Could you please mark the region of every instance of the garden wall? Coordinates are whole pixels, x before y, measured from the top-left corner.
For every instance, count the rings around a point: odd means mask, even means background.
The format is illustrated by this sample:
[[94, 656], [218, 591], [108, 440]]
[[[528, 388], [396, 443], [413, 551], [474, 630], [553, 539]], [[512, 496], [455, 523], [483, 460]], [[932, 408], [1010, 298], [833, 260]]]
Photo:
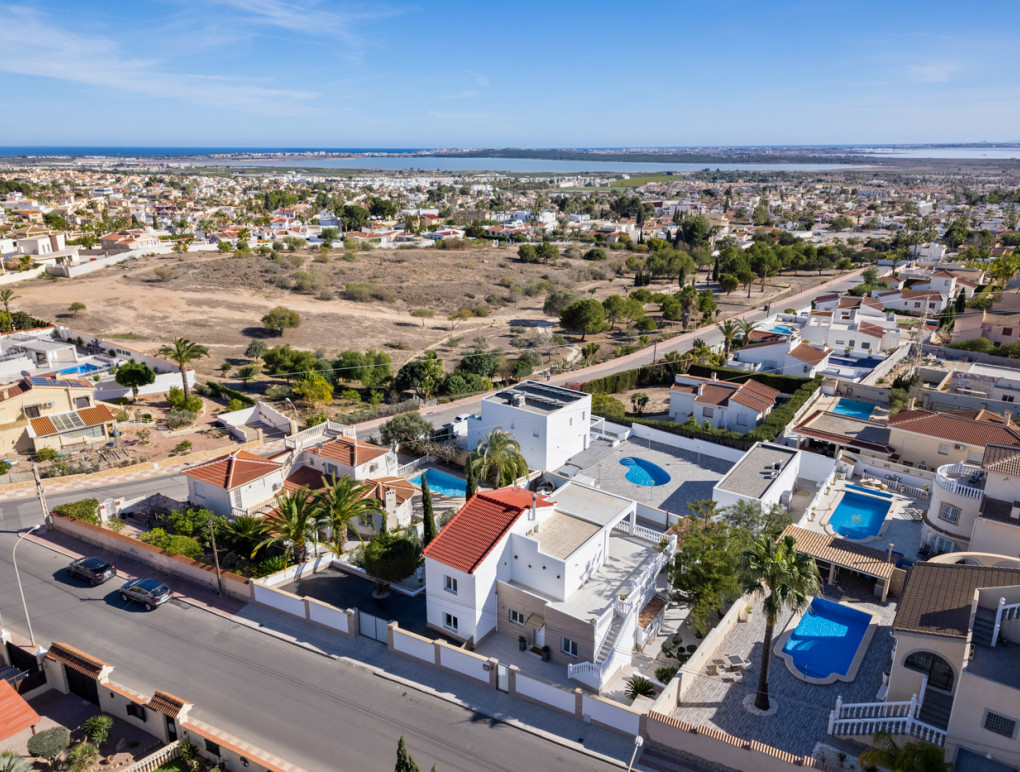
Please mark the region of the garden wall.
[[636, 423], [631, 427], [632, 438], [648, 440], [679, 448], [688, 452], [697, 453], [700, 445], [700, 452], [704, 455], [723, 459], [727, 461], [734, 462], [742, 458], [746, 451], [738, 448], [728, 447], [706, 440], [687, 437], [669, 432], [658, 430], [646, 425]]
[[324, 628], [348, 637], [355, 637], [359, 631], [356, 609], [341, 609], [315, 599], [296, 595], [265, 583], [265, 578], [251, 582], [252, 592], [251, 602], [312, 623]]
[[677, 682], [676, 695], [676, 704], [680, 704], [686, 693], [703, 673], [713, 657], [715, 651], [738, 622], [739, 615], [750, 601], [750, 597], [745, 595], [735, 601], [721, 620], [706, 636], [701, 642], [696, 651], [677, 673], [672, 681]]
[[[215, 567], [180, 555], [172, 556], [159, 548], [105, 528], [51, 513], [51, 519], [54, 529], [80, 540], [137, 560], [153, 568], [177, 576], [214, 591], [219, 590]], [[252, 597], [248, 579], [228, 571], [221, 571], [223, 594], [247, 602]]]

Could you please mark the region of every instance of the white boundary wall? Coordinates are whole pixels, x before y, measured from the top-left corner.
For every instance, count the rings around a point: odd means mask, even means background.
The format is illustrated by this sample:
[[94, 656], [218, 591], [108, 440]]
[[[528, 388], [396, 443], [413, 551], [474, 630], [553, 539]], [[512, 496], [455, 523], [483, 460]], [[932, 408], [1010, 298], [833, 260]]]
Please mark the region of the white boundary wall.
[[488, 661], [487, 659], [471, 653], [445, 647], [440, 647], [440, 663], [443, 667], [454, 671], [460, 674], [486, 682], [490, 680], [489, 673], [482, 668]]
[[582, 700], [582, 713], [586, 716], [590, 716], [593, 721], [603, 725], [613, 727], [626, 734], [639, 735], [642, 715], [622, 705], [611, 702], [594, 695], [584, 694]]
[[345, 634], [349, 634], [348, 615], [344, 611], [312, 598], [305, 598], [310, 621], [339, 631]]
[[253, 601], [285, 613], [302, 618], [306, 618], [304, 599], [292, 594], [267, 586], [257, 581], [252, 584], [253, 590]]
[[402, 654], [431, 663], [435, 662], [435, 644], [416, 635], [410, 635], [396, 627], [393, 631], [393, 649]]
[[516, 690], [519, 694], [541, 703], [548, 705], [566, 713], [574, 714], [576, 702], [575, 693], [567, 692], [554, 685], [517, 673], [516, 678]]
[[643, 424], [635, 423], [632, 427], [632, 438], [649, 440], [698, 454], [700, 444], [700, 454], [722, 459], [726, 461], [735, 462], [743, 456], [745, 451], [716, 444], [706, 440], [691, 438], [658, 430]]

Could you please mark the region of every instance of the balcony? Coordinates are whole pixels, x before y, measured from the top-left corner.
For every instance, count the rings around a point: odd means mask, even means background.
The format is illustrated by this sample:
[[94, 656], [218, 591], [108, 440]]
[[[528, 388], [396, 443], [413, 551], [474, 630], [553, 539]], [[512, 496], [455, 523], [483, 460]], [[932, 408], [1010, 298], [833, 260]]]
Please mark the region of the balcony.
[[953, 494], [967, 498], [978, 499], [982, 498], [985, 481], [985, 473], [980, 467], [972, 465], [958, 463], [939, 467], [936, 473], [935, 481], [938, 486]]

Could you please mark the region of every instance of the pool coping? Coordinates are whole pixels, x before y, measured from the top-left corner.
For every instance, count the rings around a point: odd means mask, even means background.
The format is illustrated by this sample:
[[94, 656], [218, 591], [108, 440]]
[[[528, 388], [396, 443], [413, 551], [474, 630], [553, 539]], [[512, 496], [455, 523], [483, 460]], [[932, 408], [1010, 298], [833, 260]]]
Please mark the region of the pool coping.
[[[429, 464], [431, 465], [425, 465], [414, 470], [407, 476], [403, 478], [420, 492], [422, 487], [418, 484], [413, 482], [413, 478], [423, 474], [430, 469], [435, 472], [443, 474], [454, 479], [463, 479], [466, 484], [466, 478], [460, 478], [445, 469]], [[466, 496], [448, 496], [430, 488], [430, 492], [435, 496], [438, 496], [447, 501], [466, 501]], [[479, 492], [483, 489], [479, 486]]]
[[850, 682], [854, 680], [877, 629], [879, 620], [875, 614], [861, 609], [851, 609], [869, 617], [869, 622], [845, 675], [834, 673], [822, 678], [818, 678], [806, 675], [799, 671], [793, 661], [793, 655], [782, 651], [798, 624], [816, 597], [838, 605], [845, 605], [841, 602], [836, 602], [822, 596], [811, 596], [803, 610], [794, 613], [773, 646], [773, 654], [783, 660], [791, 675], [806, 683], [817, 685], [831, 685], [837, 681]]
[[[889, 526], [893, 513], [894, 507], [899, 511], [902, 507], [902, 501], [894, 493], [891, 498], [877, 494], [878, 492], [872, 494], [865, 490], [860, 490], [861, 486], [855, 486], [854, 490], [847, 491], [847, 485], [844, 481], [838, 489], [840, 496], [826, 513], [820, 523], [824, 531], [828, 535], [855, 543], [865, 545], [883, 538]], [[889, 506], [879, 530], [876, 534], [862, 538], [854, 538], [838, 533], [830, 524], [831, 518], [847, 493], [851, 493], [863, 496], [869, 496], [878, 500], [888, 502]]]

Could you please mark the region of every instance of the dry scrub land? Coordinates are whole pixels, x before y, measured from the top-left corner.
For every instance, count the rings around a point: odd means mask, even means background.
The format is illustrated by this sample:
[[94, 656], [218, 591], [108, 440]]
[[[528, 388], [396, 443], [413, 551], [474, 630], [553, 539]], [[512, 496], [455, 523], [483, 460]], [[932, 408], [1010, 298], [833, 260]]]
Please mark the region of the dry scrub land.
[[[524, 288], [543, 279], [556, 288], [570, 288], [585, 293], [595, 287], [597, 299], [631, 290], [631, 276], [614, 278], [608, 264], [626, 253], [611, 253], [607, 263], [561, 259], [556, 265], [524, 264], [516, 259], [516, 247], [489, 248], [455, 251], [428, 249], [358, 251], [347, 255], [336, 249], [325, 258], [305, 250], [273, 258], [255, 254], [242, 258], [216, 253], [196, 253], [182, 260], [173, 255], [143, 258], [74, 279], [39, 279], [17, 285], [13, 307], [89, 333], [121, 339], [126, 345], [150, 352], [175, 337], [185, 337], [208, 346], [211, 356], [194, 364], [207, 375], [226, 359], [239, 361], [250, 337], [267, 337], [258, 319], [274, 306], [283, 305], [302, 314], [301, 328], [267, 338], [270, 345], [280, 341], [333, 356], [344, 349], [385, 348], [397, 366], [418, 352], [435, 346], [445, 358], [464, 353], [479, 335], [495, 346], [509, 350], [510, 327], [554, 323], [542, 311], [545, 292], [510, 301], [509, 282]], [[743, 290], [718, 298], [721, 316], [732, 316], [790, 286], [801, 288], [815, 285], [829, 277], [785, 275], [772, 280], [763, 296], [757, 285], [748, 301]], [[485, 309], [488, 314], [452, 325], [445, 317], [463, 307]], [[409, 310], [422, 307], [434, 310], [435, 319], [411, 319]], [[85, 303], [87, 309], [72, 320], [67, 307], [76, 300]], [[173, 269], [170, 279], [159, 280], [154, 269]], [[663, 281], [648, 288], [654, 291], [676, 285]], [[461, 341], [451, 346], [440, 346], [452, 337]]]

